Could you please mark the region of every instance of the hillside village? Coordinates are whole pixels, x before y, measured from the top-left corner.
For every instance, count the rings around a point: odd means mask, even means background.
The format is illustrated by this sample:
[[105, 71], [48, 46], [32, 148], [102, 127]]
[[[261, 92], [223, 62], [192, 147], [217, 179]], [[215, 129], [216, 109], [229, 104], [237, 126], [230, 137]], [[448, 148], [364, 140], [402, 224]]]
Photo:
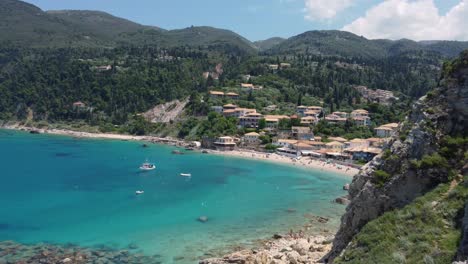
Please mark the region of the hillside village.
[[[393, 132], [398, 128], [398, 123], [392, 123], [382, 124], [373, 128], [373, 137], [363, 138], [345, 138], [341, 135], [326, 137], [314, 134], [314, 128], [320, 123], [332, 126], [352, 126], [370, 129], [372, 121], [369, 111], [362, 109], [356, 109], [349, 112], [339, 111], [329, 112], [321, 106], [309, 106], [301, 105], [297, 106], [292, 114], [280, 110], [277, 105], [269, 105], [260, 110], [253, 108], [241, 107], [235, 104], [241, 97], [243, 93], [247, 93], [251, 96], [252, 91], [263, 89], [265, 87], [247, 83], [240, 83], [240, 93], [217, 90], [209, 90], [209, 98], [216, 102], [232, 102], [222, 105], [212, 105], [209, 110], [227, 118], [235, 119], [237, 128], [246, 132], [242, 135], [222, 135], [215, 138], [206, 136], [202, 138], [202, 147], [225, 151], [229, 151], [238, 148], [244, 148], [259, 151], [274, 152], [278, 154], [294, 158], [306, 156], [322, 159], [331, 159], [345, 161], [352, 163], [367, 162], [381, 152], [386, 139], [392, 136]], [[382, 90], [373, 91], [361, 86], [355, 88], [362, 93], [363, 100], [373, 100], [384, 105], [389, 105], [397, 99], [391, 92]], [[279, 68], [285, 66], [275, 65]]]

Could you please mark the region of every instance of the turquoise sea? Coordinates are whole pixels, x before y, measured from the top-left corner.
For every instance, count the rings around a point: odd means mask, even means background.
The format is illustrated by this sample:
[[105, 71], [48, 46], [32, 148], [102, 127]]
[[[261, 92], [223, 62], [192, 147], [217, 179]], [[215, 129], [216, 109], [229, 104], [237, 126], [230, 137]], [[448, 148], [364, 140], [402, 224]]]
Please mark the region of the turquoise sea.
[[[351, 180], [347, 177], [330, 173], [265, 162], [193, 152], [183, 155], [170, 154], [175, 147], [150, 144], [148, 148], [143, 148], [141, 142], [109, 140], [78, 139], [64, 136], [37, 135], [0, 129], [0, 241], [12, 240], [24, 243], [36, 243], [43, 242], [57, 244], [73, 243], [85, 247], [95, 247], [103, 244], [118, 249], [127, 248], [131, 244], [135, 251], [150, 255], [161, 254], [164, 263], [195, 263], [206, 252], [234, 245], [249, 245], [258, 238], [267, 238], [278, 232], [286, 232], [292, 228], [299, 228], [309, 221], [304, 214], [311, 214], [331, 218], [326, 226], [317, 226], [316, 229], [335, 228], [345, 207], [331, 202], [335, 198], [344, 194], [341, 186]], [[140, 172], [138, 166], [147, 159], [157, 164], [157, 169], [149, 172]], [[210, 219], [205, 224], [196, 220], [201, 216], [206, 216]], [[180, 177], [179, 173], [192, 173], [191, 179]], [[145, 194], [138, 196], [134, 195], [136, 190], [144, 190]]]

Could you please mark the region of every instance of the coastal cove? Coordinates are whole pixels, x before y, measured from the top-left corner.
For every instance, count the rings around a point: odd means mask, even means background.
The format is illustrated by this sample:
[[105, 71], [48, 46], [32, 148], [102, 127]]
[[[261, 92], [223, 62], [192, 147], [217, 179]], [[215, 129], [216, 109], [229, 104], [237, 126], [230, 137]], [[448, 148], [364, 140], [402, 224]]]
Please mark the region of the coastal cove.
[[[345, 194], [341, 187], [350, 180], [349, 176], [307, 168], [287, 166], [243, 158], [189, 152], [185, 155], [172, 155], [173, 146], [151, 144], [144, 149], [138, 141], [121, 141], [129, 139], [104, 140], [50, 135], [36, 135], [10, 130], [0, 130], [0, 156], [3, 165], [1, 174], [0, 197], [4, 205], [0, 212], [0, 241], [11, 240], [28, 244], [44, 242], [55, 244], [73, 243], [85, 247], [95, 247], [103, 244], [116, 249], [128, 249], [150, 255], [160, 254], [162, 263], [195, 263], [209, 252], [213, 255], [220, 250], [240, 246], [254, 246], [257, 239], [269, 238], [275, 233], [285, 233], [292, 229], [297, 230], [310, 223], [310, 215], [329, 218], [327, 223], [310, 225], [310, 232], [322, 233], [327, 230], [329, 234], [334, 232], [345, 207], [331, 202], [336, 198]], [[157, 169], [150, 172], [139, 172], [138, 167], [146, 159], [156, 163]], [[180, 177], [179, 173], [192, 173], [191, 179]], [[209, 220], [204, 223], [196, 220], [201, 216], [206, 216]], [[136, 190], [144, 190], [145, 194], [138, 196], [134, 195]]]

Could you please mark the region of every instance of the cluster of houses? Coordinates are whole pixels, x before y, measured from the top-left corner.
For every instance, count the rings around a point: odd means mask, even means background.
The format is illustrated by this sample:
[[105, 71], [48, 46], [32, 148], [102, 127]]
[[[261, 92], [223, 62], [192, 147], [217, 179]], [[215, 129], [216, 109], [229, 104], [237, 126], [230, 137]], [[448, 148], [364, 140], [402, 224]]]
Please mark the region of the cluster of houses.
[[334, 112], [331, 114], [327, 115], [324, 119], [329, 123], [337, 124], [342, 123], [346, 123], [348, 119], [351, 119], [356, 125], [361, 126], [369, 126], [371, 123], [371, 119], [369, 116], [369, 112], [366, 110], [362, 109], [358, 109], [351, 112], [352, 113], [340, 112]]
[[281, 154], [294, 157], [301, 156], [313, 156], [319, 158], [328, 158], [344, 160], [361, 160], [368, 161], [381, 152], [384, 141], [382, 138], [355, 139], [349, 140], [339, 137], [330, 137], [327, 142], [322, 142], [321, 137], [315, 137], [312, 139], [306, 140], [299, 137], [295, 139], [278, 139], [273, 143], [278, 146], [277, 152]]
[[392, 91], [384, 90], [379, 89], [375, 90], [370, 89], [365, 86], [356, 86], [355, 89], [361, 94], [363, 99], [368, 102], [372, 102], [377, 103], [384, 105], [389, 105], [399, 99], [393, 95], [395, 94]]
[[[227, 104], [223, 106], [212, 106], [211, 110], [227, 117], [234, 117], [239, 120], [238, 127], [251, 128], [258, 128], [261, 120], [264, 120], [264, 129], [269, 130], [277, 130], [280, 120], [285, 119], [299, 119], [301, 126], [309, 127], [318, 123], [318, 121], [322, 119], [329, 123], [336, 124], [345, 123], [350, 120], [359, 126], [369, 126], [371, 123], [368, 110], [360, 109], [355, 110], [350, 113], [344, 112], [334, 112], [326, 116], [323, 108], [319, 106], [298, 106], [296, 110], [296, 114], [290, 116], [286, 115], [271, 115], [259, 113], [256, 109], [250, 108], [243, 108], [233, 104]], [[382, 138], [389, 137], [398, 126], [396, 123], [389, 123], [376, 128], [375, 129], [377, 136]], [[216, 92], [216, 96], [223, 97], [237, 97], [239, 94], [232, 93]], [[271, 109], [276, 109], [276, 105], [275, 107]]]
[[[321, 137], [314, 136], [312, 129], [313, 125], [317, 124], [320, 120], [324, 120], [329, 123], [337, 124], [349, 122], [353, 122], [357, 125], [362, 126], [370, 126], [371, 120], [368, 110], [358, 109], [351, 112], [334, 112], [327, 115], [321, 106], [297, 106], [296, 111], [293, 115], [277, 115], [263, 114], [252, 108], [246, 108], [240, 107], [234, 104], [227, 104], [223, 106], [212, 106], [211, 110], [228, 117], [233, 117], [238, 119], [238, 126], [245, 128], [261, 128], [261, 132], [251, 132], [246, 134], [241, 138], [225, 136], [214, 139], [205, 139], [205, 147], [214, 148], [220, 150], [232, 150], [239, 146], [246, 148], [258, 148], [261, 144], [261, 137], [269, 132], [274, 132], [275, 137], [272, 142], [277, 147], [276, 151], [278, 154], [285, 155], [292, 157], [305, 156], [313, 156], [319, 158], [346, 160], [359, 160], [368, 161], [381, 152], [385, 139], [391, 136], [398, 127], [397, 123], [386, 124], [375, 128], [376, 137], [364, 139], [357, 138], [350, 140], [339, 137], [330, 137], [322, 141]], [[294, 126], [289, 130], [282, 130], [279, 125], [282, 119], [300, 119], [299, 126]], [[210, 95], [222, 98], [229, 96], [234, 96], [229, 93], [211, 91]], [[268, 109], [263, 109], [267, 112], [276, 110], [278, 106], [269, 106]]]
[[[292, 127], [288, 133], [279, 133], [278, 136], [282, 138], [275, 138], [273, 143], [277, 148], [276, 153], [290, 157], [309, 156], [317, 158], [344, 160], [357, 160], [368, 161], [381, 152], [385, 139], [383, 138], [371, 138], [363, 139], [357, 138], [350, 140], [340, 137], [329, 137], [326, 141], [321, 138], [314, 135], [310, 127]], [[260, 137], [266, 133], [251, 132], [246, 134], [241, 138], [225, 136], [210, 141], [208, 146], [206, 142], [204, 147], [214, 148], [223, 151], [230, 150], [234, 150], [236, 146], [251, 147], [259, 146], [261, 141]]]

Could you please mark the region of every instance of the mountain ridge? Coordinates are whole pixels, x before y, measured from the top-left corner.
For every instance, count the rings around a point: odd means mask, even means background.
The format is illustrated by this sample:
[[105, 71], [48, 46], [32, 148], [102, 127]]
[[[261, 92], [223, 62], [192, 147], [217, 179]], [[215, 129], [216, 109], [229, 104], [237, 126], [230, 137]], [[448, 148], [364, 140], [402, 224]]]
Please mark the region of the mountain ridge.
[[382, 39], [368, 39], [362, 36], [359, 36], [350, 32], [335, 30], [316, 30], [305, 32], [287, 39], [265, 51], [268, 54], [277, 54], [306, 53], [325, 56], [333, 54], [346, 57], [355, 57], [378, 58], [399, 55], [408, 52], [422, 51], [423, 52], [436, 52], [445, 57], [455, 57], [462, 51], [468, 48], [468, 42], [458, 41], [421, 41], [419, 42], [407, 39], [394, 40]]
[[172, 30], [166, 30], [156, 26], [143, 25], [102, 11], [84, 10], [52, 10], [44, 11], [34, 5], [18, 0], [3, 0], [0, 4], [0, 43], [17, 47], [49, 48], [68, 47], [116, 47], [124, 45], [158, 45], [164, 47], [185, 46], [211, 48], [218, 46], [228, 47], [246, 54], [262, 53], [273, 55], [304, 53], [327, 56], [334, 56], [364, 58], [380, 58], [399, 55], [411, 52], [436, 52], [445, 57], [455, 57], [463, 50], [468, 48], [468, 42], [439, 40], [435, 41], [415, 41], [406, 39], [396, 40], [377, 39], [373, 40], [348, 32], [336, 30], [313, 30], [285, 39], [277, 37], [253, 42], [230, 30], [206, 26], [190, 27]]

